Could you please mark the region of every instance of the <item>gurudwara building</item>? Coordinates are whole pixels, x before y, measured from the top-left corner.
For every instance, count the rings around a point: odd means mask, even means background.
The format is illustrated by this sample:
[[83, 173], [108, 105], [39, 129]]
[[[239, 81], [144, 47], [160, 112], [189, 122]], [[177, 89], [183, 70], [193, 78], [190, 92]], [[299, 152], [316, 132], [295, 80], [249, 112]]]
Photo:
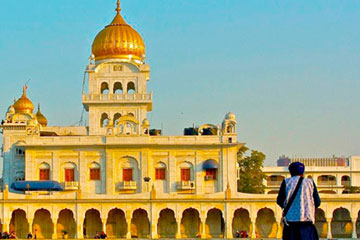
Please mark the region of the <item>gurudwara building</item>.
[[[33, 104], [28, 96], [27, 86], [23, 90], [22, 96], [9, 107], [1, 126], [3, 137], [3, 179], [0, 206], [1, 227], [3, 232], [15, 232], [18, 238], [25, 238], [29, 231], [38, 238], [93, 238], [97, 232], [105, 231], [109, 238], [234, 238], [237, 231], [246, 230], [252, 238], [261, 237], [281, 237], [281, 209], [275, 205], [275, 194], [269, 194], [286, 174], [286, 167], [264, 168], [269, 177], [265, 194], [246, 194], [237, 192], [237, 183], [239, 176], [237, 161], [237, 152], [244, 144], [238, 141], [235, 115], [231, 113], [226, 114], [221, 125], [205, 124], [198, 128], [186, 128], [183, 136], [162, 136], [160, 130], [152, 129], [146, 115], [152, 110], [152, 93], [147, 91], [147, 83], [150, 79], [150, 68], [145, 62], [145, 45], [143, 39], [131, 26], [126, 23], [120, 13], [120, 4], [118, 0], [115, 19], [96, 36], [92, 46], [92, 54], [86, 70], [88, 90], [82, 95], [82, 102], [88, 114], [89, 126], [65, 127], [48, 126], [48, 121], [39, 108], [35, 114]], [[341, 185], [335, 186], [335, 194], [321, 194], [323, 202], [317, 213], [317, 227], [322, 236], [356, 237], [360, 197], [355, 194], [340, 194]], [[359, 182], [360, 157], [353, 157], [350, 165], [335, 168], [340, 178], [345, 175], [349, 177], [348, 182], [354, 181]], [[319, 167], [313, 172], [320, 176]], [[335, 169], [325, 169], [331, 172]]]

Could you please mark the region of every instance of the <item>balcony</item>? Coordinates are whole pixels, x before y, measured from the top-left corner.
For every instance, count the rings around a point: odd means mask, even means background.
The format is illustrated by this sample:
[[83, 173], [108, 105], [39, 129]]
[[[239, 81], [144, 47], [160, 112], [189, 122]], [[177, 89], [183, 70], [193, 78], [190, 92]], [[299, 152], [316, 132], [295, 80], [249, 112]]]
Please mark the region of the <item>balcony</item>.
[[137, 185], [136, 181], [121, 181], [123, 182], [119, 182], [118, 190], [122, 191], [135, 190], [137, 189]]
[[147, 103], [152, 104], [152, 93], [139, 93], [129, 94], [126, 93], [122, 94], [83, 94], [82, 97], [82, 101], [84, 105], [89, 104], [116, 103], [114, 104], [123, 103]]
[[63, 181], [62, 186], [66, 192], [67, 191], [78, 190], [79, 188], [79, 182], [75, 181], [67, 181], [69, 182], [64, 182]]
[[177, 188], [179, 190], [191, 190], [195, 189], [195, 182], [193, 181], [180, 181], [179, 183], [178, 181]]

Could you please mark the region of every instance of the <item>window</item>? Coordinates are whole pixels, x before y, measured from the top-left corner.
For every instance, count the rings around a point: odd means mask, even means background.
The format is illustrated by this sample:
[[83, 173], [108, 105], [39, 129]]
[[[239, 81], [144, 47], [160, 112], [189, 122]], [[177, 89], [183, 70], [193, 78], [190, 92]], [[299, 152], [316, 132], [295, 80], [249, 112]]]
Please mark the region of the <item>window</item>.
[[65, 181], [67, 182], [71, 182], [75, 181], [74, 174], [74, 169], [65, 169]]
[[181, 181], [190, 181], [190, 169], [181, 169]]
[[156, 172], [155, 177], [155, 179], [158, 180], [165, 180], [166, 178], [166, 169], [164, 168], [157, 168], [155, 174]]
[[91, 168], [90, 171], [90, 180], [100, 180], [100, 169], [98, 168]]
[[132, 170], [134, 169], [123, 169], [123, 181], [133, 181], [133, 172]]
[[218, 169], [206, 169], [206, 179], [209, 180], [216, 180], [217, 170]]
[[45, 181], [50, 180], [50, 170], [48, 169], [40, 169], [40, 173], [39, 180], [41, 181]]

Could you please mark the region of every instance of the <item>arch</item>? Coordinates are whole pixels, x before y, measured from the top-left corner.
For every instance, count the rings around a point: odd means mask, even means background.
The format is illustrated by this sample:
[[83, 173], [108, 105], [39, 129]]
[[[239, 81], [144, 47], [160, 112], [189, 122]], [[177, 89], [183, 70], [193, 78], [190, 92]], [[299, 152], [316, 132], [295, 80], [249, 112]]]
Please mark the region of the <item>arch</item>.
[[107, 113], [102, 113], [100, 121], [100, 127], [105, 127], [107, 126], [109, 122], [109, 118]]
[[351, 238], [352, 236], [352, 228], [353, 228], [349, 210], [348, 210], [344, 208], [337, 208], [333, 213], [333, 217], [331, 223], [332, 237], [335, 238]]
[[40, 209], [35, 212], [33, 223], [32, 226], [33, 237], [34, 236], [36, 235], [37, 239], [51, 239], [54, 232], [54, 225], [52, 221], [50, 212], [48, 210], [44, 209]]
[[29, 224], [26, 216], [26, 212], [25, 211], [21, 209], [17, 209], [12, 212], [12, 215], [9, 226], [9, 232], [15, 232], [17, 237], [21, 239], [25, 239], [26, 238], [29, 231]]
[[119, 82], [115, 82], [113, 88], [113, 93], [116, 94], [123, 94], [123, 88], [121, 83]]
[[322, 176], [318, 176], [317, 180], [317, 184], [320, 185], [336, 185], [336, 177], [332, 175], [320, 175]]
[[130, 94], [134, 94], [136, 92], [135, 83], [133, 82], [128, 82], [127, 87], [127, 93]]
[[223, 216], [222, 211], [216, 208], [212, 208], [214, 209], [209, 210], [207, 214], [207, 217], [205, 223], [205, 228], [206, 226], [205, 233], [206, 231], [206, 236], [212, 238], [223, 238], [224, 236], [224, 231], [225, 225]]
[[277, 233], [278, 228], [277, 225], [273, 210], [269, 208], [263, 208], [258, 211], [256, 221], [256, 231], [259, 235], [260, 237], [267, 238], [275, 238]]
[[102, 81], [100, 90], [101, 94], [108, 94], [109, 92], [109, 86], [107, 82], [103, 82]]
[[318, 208], [315, 212], [315, 224], [318, 234], [320, 238], [326, 238], [327, 236], [328, 229], [328, 225], [326, 220], [325, 213], [323, 210]]
[[86, 211], [83, 225], [83, 229], [84, 237], [86, 236], [88, 238], [94, 238], [97, 232], [98, 233], [100, 234], [103, 231], [102, 222], [99, 211], [95, 209], [90, 209]]
[[360, 212], [359, 210], [358, 215], [356, 222], [356, 228], [357, 238], [360, 238]]
[[187, 208], [183, 213], [181, 221], [181, 227], [180, 231], [183, 238], [195, 238], [199, 236], [200, 229], [200, 225], [201, 221], [199, 216], [199, 212], [196, 209], [192, 208]]
[[344, 186], [350, 186], [351, 185], [350, 178], [349, 176], [345, 175], [346, 176], [342, 176], [341, 179], [341, 185]]
[[284, 176], [280, 175], [271, 175], [267, 177], [267, 185], [270, 186], [280, 186], [282, 182], [285, 178]]
[[175, 238], [176, 236], [177, 228], [177, 224], [174, 211], [171, 209], [167, 208], [162, 210], [161, 210], [159, 214], [159, 219], [157, 225], [158, 232], [159, 238]]
[[74, 217], [74, 215], [72, 211], [68, 209], [64, 209], [59, 212], [59, 214], [58, 219], [56, 227], [57, 238], [60, 239], [64, 238], [65, 235], [68, 235], [68, 238], [73, 239], [75, 238], [76, 234], [76, 223]]
[[164, 162], [160, 161], [156, 163], [155, 168], [158, 169], [164, 169], [165, 168], [166, 170], [166, 164]]
[[235, 210], [232, 224], [232, 233], [234, 238], [237, 237], [237, 232], [245, 231], [248, 233], [252, 233], [251, 222], [249, 211], [243, 208], [242, 208]]
[[113, 118], [114, 123], [114, 127], [117, 127], [119, 124], [119, 119], [120, 119], [122, 115], [120, 113], [116, 113], [114, 116], [114, 120]]
[[127, 233], [127, 224], [125, 214], [121, 209], [116, 208], [111, 210], [108, 214], [108, 216], [106, 224], [106, 233], [109, 239], [110, 238], [125, 238]]
[[39, 169], [50, 169], [50, 165], [48, 163], [44, 162], [43, 162], [39, 165]]
[[45, 181], [50, 180], [50, 165], [48, 163], [44, 162], [43, 162], [39, 165], [38, 169], [38, 173], [39, 179], [40, 181], [44, 180]]
[[150, 222], [148, 217], [148, 213], [143, 209], [138, 209], [133, 212], [133, 216], [131, 220], [131, 235], [132, 237], [143, 238], [149, 238], [150, 230]]
[[180, 165], [180, 181], [193, 181], [194, 177], [193, 168], [193, 164], [189, 162], [182, 162]]

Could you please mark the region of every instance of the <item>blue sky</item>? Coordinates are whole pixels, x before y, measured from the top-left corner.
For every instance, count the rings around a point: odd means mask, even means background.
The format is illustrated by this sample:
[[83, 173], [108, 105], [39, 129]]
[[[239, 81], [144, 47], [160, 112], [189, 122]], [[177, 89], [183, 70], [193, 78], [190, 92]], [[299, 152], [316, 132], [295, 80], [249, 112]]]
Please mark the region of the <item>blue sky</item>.
[[[360, 1], [355, 0], [339, 1], [307, 1], [171, 0], [122, 0], [122, 15], [144, 38], [147, 49], [147, 62], [152, 69], [149, 87], [154, 93], [154, 110], [148, 117], [153, 127], [160, 128], [162, 124], [166, 134], [181, 135], [184, 127], [206, 123], [221, 123], [226, 112], [231, 111], [236, 114], [238, 123], [238, 137], [241, 142], [246, 142], [250, 148], [262, 151], [268, 156], [266, 164], [273, 164], [280, 155], [311, 157], [360, 155], [360, 29]], [[93, 39], [100, 30], [111, 21], [114, 15], [115, 0], [64, 0], [60, 1], [38, 0], [3, 0], [0, 9], [0, 70], [1, 74], [0, 111], [4, 114], [14, 98], [21, 96], [21, 86], [29, 79], [29, 96], [34, 103], [40, 103], [51, 125], [69, 125], [79, 121], [82, 109], [81, 92], [83, 73], [89, 57]]]

